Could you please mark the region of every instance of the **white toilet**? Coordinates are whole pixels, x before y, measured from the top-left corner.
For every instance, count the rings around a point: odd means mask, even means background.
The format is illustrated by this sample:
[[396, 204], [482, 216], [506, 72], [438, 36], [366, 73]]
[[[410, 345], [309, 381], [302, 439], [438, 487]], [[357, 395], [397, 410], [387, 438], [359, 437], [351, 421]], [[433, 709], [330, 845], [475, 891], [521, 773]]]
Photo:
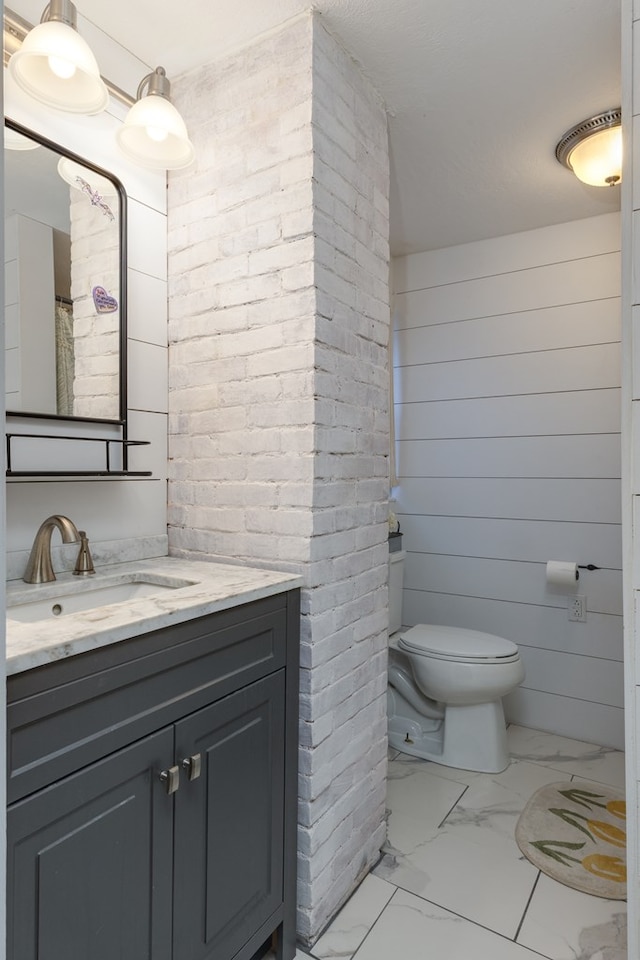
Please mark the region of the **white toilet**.
[[403, 553], [390, 554], [389, 598], [390, 614], [390, 647], [388, 701], [388, 737], [390, 746], [408, 754], [449, 766], [476, 771], [496, 773], [505, 769], [509, 762], [502, 698], [524, 680], [524, 669], [516, 644], [506, 639], [482, 632], [454, 627], [420, 624], [400, 633]]

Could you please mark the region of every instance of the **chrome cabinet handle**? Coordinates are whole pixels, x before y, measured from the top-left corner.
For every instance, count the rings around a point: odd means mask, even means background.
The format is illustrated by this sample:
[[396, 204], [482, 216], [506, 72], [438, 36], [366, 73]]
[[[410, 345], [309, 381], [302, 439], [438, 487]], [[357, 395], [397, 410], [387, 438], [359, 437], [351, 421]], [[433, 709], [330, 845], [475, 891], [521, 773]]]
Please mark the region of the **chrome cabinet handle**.
[[166, 791], [168, 795], [175, 793], [179, 787], [179, 779], [180, 771], [178, 766], [173, 766], [163, 771], [159, 775], [159, 779], [165, 786]]
[[187, 772], [189, 781], [197, 780], [201, 774], [201, 754], [199, 753], [186, 758], [182, 762], [182, 766]]

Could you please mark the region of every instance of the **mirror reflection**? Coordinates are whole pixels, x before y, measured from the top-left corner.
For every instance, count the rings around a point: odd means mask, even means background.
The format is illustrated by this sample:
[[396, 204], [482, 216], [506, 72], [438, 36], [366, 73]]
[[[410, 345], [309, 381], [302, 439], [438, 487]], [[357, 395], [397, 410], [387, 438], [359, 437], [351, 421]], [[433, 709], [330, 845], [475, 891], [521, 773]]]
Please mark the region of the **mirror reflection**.
[[7, 412], [93, 419], [119, 420], [121, 416], [121, 201], [118, 185], [105, 175], [10, 127], [5, 125], [5, 320], [6, 404]]

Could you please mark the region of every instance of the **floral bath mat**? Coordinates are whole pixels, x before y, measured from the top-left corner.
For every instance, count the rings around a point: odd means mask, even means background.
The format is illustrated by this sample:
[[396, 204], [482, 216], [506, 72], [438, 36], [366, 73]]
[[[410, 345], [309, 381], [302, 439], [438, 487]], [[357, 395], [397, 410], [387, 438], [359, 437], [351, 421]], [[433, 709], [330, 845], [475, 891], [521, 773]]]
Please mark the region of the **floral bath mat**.
[[519, 819], [516, 828], [516, 841], [523, 854], [540, 870], [557, 881], [586, 893], [608, 899], [626, 899], [626, 833], [625, 829], [626, 807], [622, 792], [606, 786], [577, 780], [571, 782], [546, 785], [535, 793], [528, 802]]

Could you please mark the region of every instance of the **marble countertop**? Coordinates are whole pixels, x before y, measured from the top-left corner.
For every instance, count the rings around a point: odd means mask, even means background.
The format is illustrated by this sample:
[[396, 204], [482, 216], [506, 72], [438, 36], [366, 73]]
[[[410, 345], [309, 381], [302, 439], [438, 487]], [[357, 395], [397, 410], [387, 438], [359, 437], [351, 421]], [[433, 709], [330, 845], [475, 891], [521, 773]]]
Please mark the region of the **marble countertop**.
[[[80, 579], [71, 573], [58, 575], [55, 582], [43, 585], [30, 585], [18, 580], [7, 583], [7, 629], [6, 633], [7, 675], [17, 673], [170, 625], [300, 587], [303, 579], [295, 575], [262, 569], [211, 562], [200, 562], [164, 557], [155, 559], [109, 565], [96, 570], [96, 575]], [[11, 618], [11, 605], [50, 600], [51, 604], [66, 593], [71, 597], [89, 591], [129, 583], [134, 578], [143, 581], [147, 577], [160, 586], [171, 585], [171, 580], [189, 581], [188, 585], [164, 590], [158, 594], [105, 604], [74, 613], [63, 614], [32, 622], [22, 622]]]

